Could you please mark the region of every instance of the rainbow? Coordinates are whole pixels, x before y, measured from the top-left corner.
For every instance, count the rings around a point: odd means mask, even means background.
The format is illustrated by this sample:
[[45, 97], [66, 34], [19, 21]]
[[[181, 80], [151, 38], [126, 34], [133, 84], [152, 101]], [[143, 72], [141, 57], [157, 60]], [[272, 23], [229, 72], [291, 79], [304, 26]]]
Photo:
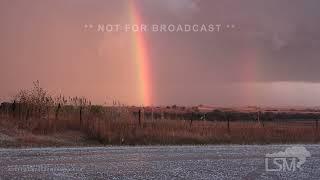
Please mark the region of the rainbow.
[[257, 105], [259, 94], [258, 92], [260, 92], [259, 87], [255, 82], [260, 79], [261, 75], [260, 77], [262, 71], [261, 66], [262, 65], [260, 61], [262, 58], [261, 53], [258, 48], [252, 48], [248, 49], [243, 49], [241, 53], [241, 54], [238, 55], [238, 58], [242, 60], [242, 67], [240, 68], [243, 72], [240, 72], [241, 76], [241, 80], [247, 82], [245, 85], [245, 89], [244, 93], [242, 97], [242, 102], [246, 102], [250, 101], [248, 105]]
[[[143, 32], [131, 32], [133, 33], [132, 38], [133, 47], [134, 59], [136, 63], [138, 74], [138, 78], [140, 98], [141, 103], [145, 106], [150, 106], [152, 102], [150, 101], [152, 100], [151, 95], [151, 83], [150, 76], [151, 78], [150, 69], [150, 61], [147, 46], [146, 40], [144, 36]], [[142, 24], [142, 20], [141, 15], [140, 15], [138, 10], [137, 3], [133, 0], [129, 0], [129, 1], [130, 23], [136, 25], [140, 25]]]

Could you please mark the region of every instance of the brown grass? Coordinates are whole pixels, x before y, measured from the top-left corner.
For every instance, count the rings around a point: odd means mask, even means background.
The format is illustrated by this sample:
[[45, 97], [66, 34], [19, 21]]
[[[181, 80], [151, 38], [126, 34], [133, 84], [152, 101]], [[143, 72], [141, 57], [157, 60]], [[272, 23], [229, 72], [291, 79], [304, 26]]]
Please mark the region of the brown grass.
[[[159, 118], [144, 118], [143, 111], [141, 117], [141, 123], [139, 123], [138, 117], [128, 107], [115, 103], [111, 107], [93, 106], [89, 101], [84, 98], [66, 98], [62, 96], [54, 98], [38, 85], [40, 83], [36, 81], [34, 89], [27, 91], [21, 91], [15, 98], [15, 108], [7, 107], [2, 107], [0, 114], [0, 135], [2, 132], [3, 138], [14, 137], [17, 143], [28, 145], [42, 145], [47, 146], [52, 145], [56, 146], [63, 145], [77, 145], [81, 143], [69, 143], [65, 140], [77, 141], [78, 136], [85, 136], [85, 141], [89, 144], [89, 139], [93, 139], [98, 141], [102, 144], [127, 145], [150, 145], [159, 144], [163, 145], [176, 144], [223, 144], [227, 143], [240, 144], [258, 144], [281, 143], [318, 143], [320, 140], [320, 131], [315, 128], [314, 122], [308, 121], [289, 121], [280, 123], [275, 121], [269, 122], [264, 122], [264, 126], [256, 122], [250, 121], [231, 121], [229, 129], [226, 122], [199, 121], [179, 120], [171, 120]], [[69, 134], [67, 138], [61, 134], [71, 132], [79, 132]], [[9, 143], [11, 142], [2, 140], [0, 136], [0, 145], [4, 143]], [[65, 142], [61, 144], [61, 140]]]
[[[24, 122], [16, 119], [5, 120], [1, 118], [0, 123], [0, 127], [10, 129], [15, 129], [15, 131], [3, 132], [9, 136], [13, 136], [20, 133], [18, 140], [24, 144], [43, 144], [44, 146], [51, 145], [59, 145], [59, 143], [54, 143], [44, 139], [39, 138], [39, 136], [48, 135], [57, 136], [57, 134], [74, 130], [85, 133], [86, 139], [93, 139], [98, 140], [101, 144], [124, 145], [149, 145], [196, 144], [225, 144], [229, 143], [236, 144], [258, 144], [281, 143], [318, 143], [320, 139], [320, 131], [316, 130], [312, 123], [302, 122], [290, 122], [282, 123], [268, 122], [263, 126], [255, 122], [230, 122], [230, 129], [227, 128], [227, 122], [214, 122], [194, 121], [190, 126], [190, 121], [180, 120], [146, 120], [140, 124], [129, 112], [125, 111], [113, 119], [110, 114], [101, 117], [88, 114], [81, 124], [77, 117], [67, 116], [56, 121], [53, 119], [49, 120], [43, 119], [33, 120], [26, 125]], [[24, 134], [20, 135], [23, 129]]]
[[226, 143], [243, 144], [257, 144], [280, 143], [312, 143], [319, 142], [320, 133], [316, 131], [316, 129], [311, 126], [304, 126], [302, 122], [295, 125], [286, 124], [280, 125], [273, 123], [269, 123], [265, 124], [265, 127], [253, 122], [230, 122], [230, 130], [227, 129], [227, 124], [224, 122], [194, 122], [191, 127], [188, 122], [177, 120], [162, 120], [155, 122], [146, 122], [141, 126], [123, 121], [105, 122], [94, 122], [101, 124], [90, 131], [91, 136], [97, 137], [107, 144], [125, 144], [129, 145], [142, 144], [146, 145], [153, 144], [222, 144]]

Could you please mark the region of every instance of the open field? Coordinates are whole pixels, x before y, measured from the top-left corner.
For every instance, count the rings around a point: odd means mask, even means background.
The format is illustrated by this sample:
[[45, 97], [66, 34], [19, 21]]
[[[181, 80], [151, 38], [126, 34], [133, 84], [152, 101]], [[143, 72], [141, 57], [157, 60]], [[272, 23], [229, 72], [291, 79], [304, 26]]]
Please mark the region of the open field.
[[92, 119], [84, 120], [82, 125], [75, 123], [73, 128], [67, 120], [67, 125], [61, 122], [54, 126], [48, 121], [40, 122], [38, 121], [30, 122], [27, 127], [21, 120], [0, 118], [0, 147], [7, 147], [68, 146], [78, 146], [103, 145], [111, 144], [116, 145], [139, 145], [178, 144], [225, 144], [229, 143], [236, 144], [258, 144], [281, 143], [318, 143], [320, 139], [320, 133], [315, 127], [313, 121], [278, 122], [265, 122], [263, 126], [256, 122], [229, 122], [229, 129], [227, 122], [192, 121], [182, 120], [168, 120], [146, 121], [140, 123], [137, 121]]
[[60, 146], [107, 145], [164, 145], [187, 144], [259, 144], [282, 143], [318, 143], [320, 139], [320, 133], [318, 125], [319, 111], [315, 109], [265, 109], [254, 107], [248, 107], [247, 109], [225, 108], [208, 109], [203, 106], [195, 107], [180, 107], [176, 106], [166, 107], [129, 107], [116, 102], [111, 106], [104, 106], [92, 105], [88, 99], [76, 97], [52, 96], [39, 86], [36, 82], [33, 90], [23, 90], [19, 92], [11, 103], [2, 103], [0, 107], [0, 146], [6, 147]]

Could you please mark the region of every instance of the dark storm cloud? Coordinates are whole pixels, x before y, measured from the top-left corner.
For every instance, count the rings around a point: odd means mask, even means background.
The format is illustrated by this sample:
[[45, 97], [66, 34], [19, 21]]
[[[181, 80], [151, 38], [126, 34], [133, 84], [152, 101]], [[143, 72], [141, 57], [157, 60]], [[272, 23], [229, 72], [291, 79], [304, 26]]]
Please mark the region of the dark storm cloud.
[[[224, 77], [223, 80], [260, 81], [309, 81], [316, 82], [320, 81], [320, 74], [317, 68], [320, 64], [320, 24], [316, 22], [320, 19], [320, 13], [317, 9], [320, 4], [318, 0], [304, 1], [295, 0], [285, 1], [256, 1], [252, 0], [232, 1], [229, 0], [225, 1], [180, 1], [180, 8], [175, 8], [176, 12], [172, 12], [173, 8], [163, 5], [162, 8], [149, 6], [151, 2], [145, 2], [151, 10], [145, 10], [145, 15], [149, 23], [158, 23], [177, 24], [181, 23], [196, 24], [210, 23], [233, 24], [237, 25], [237, 30], [232, 32], [216, 33], [154, 33], [150, 35], [152, 39], [151, 43], [160, 44], [173, 43], [174, 47], [174, 52], [163, 45], [161, 50], [163, 54], [174, 53], [168, 61], [194, 62], [194, 67], [203, 68], [211, 68], [214, 72], [202, 71], [203, 75]], [[253, 64], [251, 71], [258, 71], [257, 77], [243, 77], [242, 70], [244, 63]], [[160, 52], [155, 58], [161, 59]], [[155, 62], [161, 62], [166, 61], [162, 59]], [[247, 55], [243, 56], [244, 51]]]

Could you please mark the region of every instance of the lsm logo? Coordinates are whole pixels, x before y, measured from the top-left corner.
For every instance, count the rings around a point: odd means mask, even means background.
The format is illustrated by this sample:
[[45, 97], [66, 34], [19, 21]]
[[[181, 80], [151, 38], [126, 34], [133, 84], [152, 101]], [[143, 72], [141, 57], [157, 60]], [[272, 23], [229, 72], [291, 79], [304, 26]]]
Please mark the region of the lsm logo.
[[310, 153], [305, 147], [301, 146], [294, 146], [286, 149], [284, 152], [282, 151], [276, 153], [266, 154], [265, 159], [265, 167], [266, 171], [270, 172], [289, 171], [293, 172], [297, 170], [297, 169], [301, 171], [302, 169], [302, 165], [306, 162], [307, 158], [307, 157], [311, 157]]

